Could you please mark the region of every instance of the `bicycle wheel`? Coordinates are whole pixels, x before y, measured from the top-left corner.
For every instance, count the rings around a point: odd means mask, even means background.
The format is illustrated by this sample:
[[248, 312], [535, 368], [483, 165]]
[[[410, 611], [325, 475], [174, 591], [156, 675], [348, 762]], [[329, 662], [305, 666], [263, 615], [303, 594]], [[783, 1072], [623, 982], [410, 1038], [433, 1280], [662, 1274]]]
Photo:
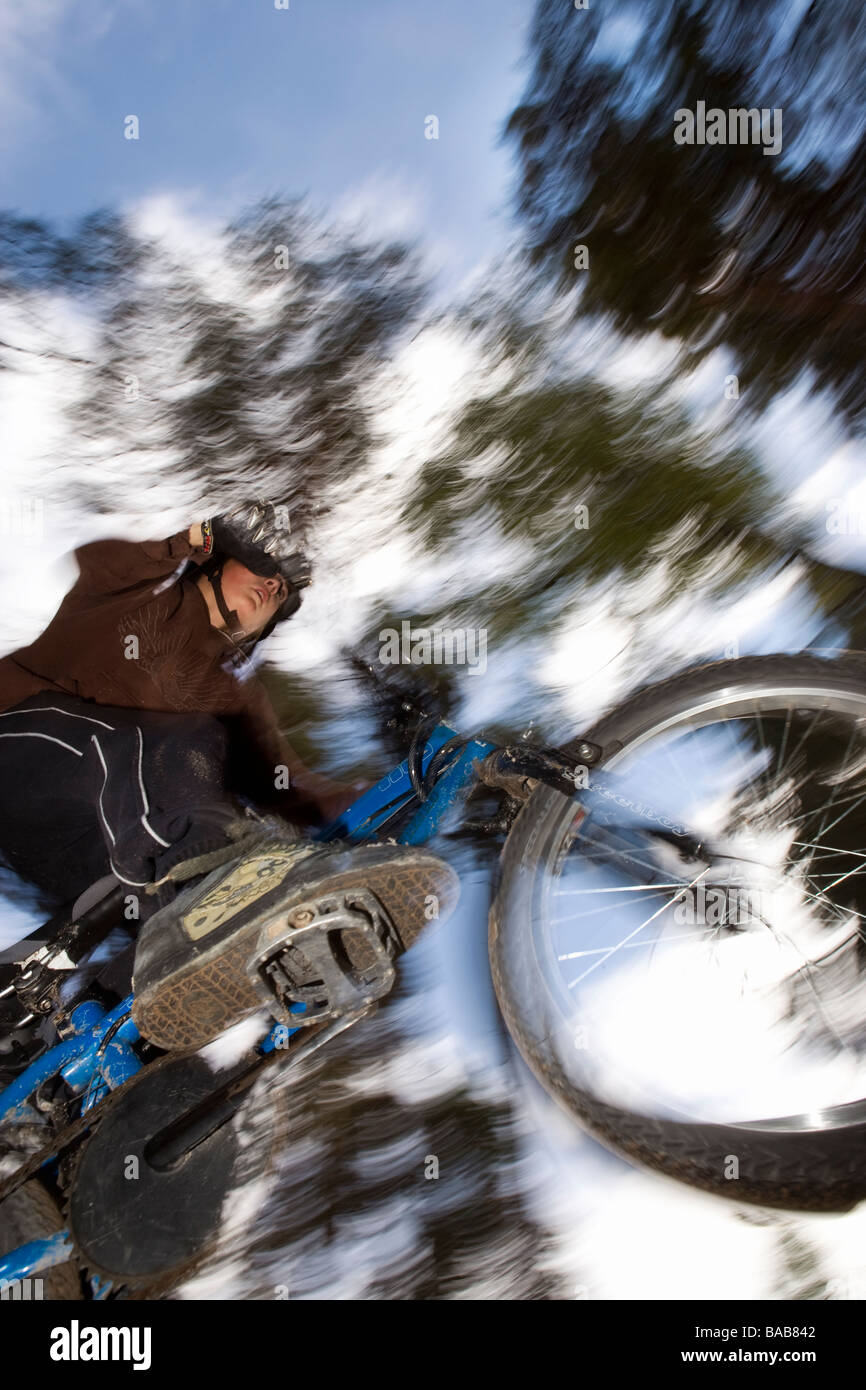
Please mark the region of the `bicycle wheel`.
[[[65, 1223], [59, 1206], [38, 1179], [31, 1179], [0, 1203], [0, 1252], [7, 1253], [28, 1242], [48, 1237], [62, 1229]], [[81, 1279], [74, 1261], [70, 1260], [62, 1264], [49, 1267], [29, 1277], [30, 1288], [7, 1292], [7, 1296], [17, 1296], [62, 1301], [82, 1299]]]
[[490, 920], [489, 947], [494, 986], [506, 1024], [530, 1067], [546, 1089], [608, 1146], [658, 1171], [730, 1198], [789, 1209], [845, 1210], [866, 1195], [866, 783], [866, 659], [771, 656], [701, 666], [639, 692], [586, 733], [605, 750], [600, 765], [572, 798], [540, 787], [523, 808], [507, 840]]

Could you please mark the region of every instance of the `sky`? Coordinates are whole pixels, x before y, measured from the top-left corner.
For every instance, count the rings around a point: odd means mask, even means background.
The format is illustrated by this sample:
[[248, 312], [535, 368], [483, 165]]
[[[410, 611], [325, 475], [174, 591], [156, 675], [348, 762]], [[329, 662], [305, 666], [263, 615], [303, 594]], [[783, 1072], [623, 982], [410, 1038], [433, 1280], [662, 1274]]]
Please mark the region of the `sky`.
[[[364, 216], [397, 235], [422, 234], [441, 270], [457, 277], [507, 236], [508, 151], [498, 143], [502, 124], [521, 96], [529, 0], [372, 0], [162, 0], [29, 0], [21, 7], [6, 0], [0, 11], [0, 206], [26, 215], [70, 219], [102, 206], [129, 207], [144, 198], [172, 195], [202, 215], [230, 213], [264, 195], [302, 195], [345, 216]], [[138, 117], [139, 139], [125, 138], [126, 117]], [[438, 140], [425, 137], [429, 116], [438, 118]]]

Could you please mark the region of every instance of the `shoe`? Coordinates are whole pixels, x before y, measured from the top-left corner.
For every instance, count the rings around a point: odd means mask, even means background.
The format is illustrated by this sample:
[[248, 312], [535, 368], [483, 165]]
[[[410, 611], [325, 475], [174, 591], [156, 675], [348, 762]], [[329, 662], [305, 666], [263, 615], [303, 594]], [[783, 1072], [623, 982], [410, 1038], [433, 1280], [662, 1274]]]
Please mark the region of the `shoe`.
[[395, 976], [393, 959], [410, 947], [428, 920], [448, 918], [459, 897], [459, 880], [453, 870], [435, 855], [417, 847], [377, 844], [341, 848], [265, 833], [257, 843], [241, 848], [232, 863], [220, 865], [144, 922], [137, 942], [133, 974], [134, 1003], [131, 1015], [143, 1037], [167, 1051], [201, 1046], [246, 1016], [263, 1008], [294, 1027], [331, 1019], [363, 1007], [389, 991]]

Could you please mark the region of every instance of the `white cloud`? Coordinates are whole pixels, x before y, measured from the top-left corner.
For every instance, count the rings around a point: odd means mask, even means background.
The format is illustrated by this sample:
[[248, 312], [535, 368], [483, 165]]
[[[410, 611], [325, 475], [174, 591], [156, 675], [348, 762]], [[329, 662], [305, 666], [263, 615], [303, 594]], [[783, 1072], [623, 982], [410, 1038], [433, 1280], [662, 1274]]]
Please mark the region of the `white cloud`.
[[21, 147], [23, 128], [35, 121], [44, 119], [48, 102], [66, 116], [85, 99], [62, 74], [62, 62], [71, 43], [93, 43], [102, 37], [118, 17], [119, 10], [139, 7], [138, 0], [122, 0], [109, 3], [105, 0], [27, 0], [26, 4], [7, 4], [0, 9], [0, 145], [6, 154]]
[[41, 84], [58, 79], [54, 63], [55, 39], [60, 21], [69, 7], [69, 0], [30, 0], [27, 6], [7, 6], [0, 10], [0, 124], [8, 143], [18, 139], [20, 122], [37, 115], [38, 91]]
[[416, 180], [410, 181], [397, 172], [379, 167], [333, 202], [320, 207], [321, 214], [338, 228], [373, 243], [395, 241], [417, 244], [425, 272], [431, 279], [444, 274], [460, 260], [463, 248], [441, 233], [442, 213], [436, 210], [436, 199], [431, 184]]
[[423, 233], [430, 226], [430, 191], [419, 184], [410, 184], [394, 172], [378, 169], [350, 188], [333, 205], [333, 216], [348, 228], [360, 229], [378, 238], [410, 239]]

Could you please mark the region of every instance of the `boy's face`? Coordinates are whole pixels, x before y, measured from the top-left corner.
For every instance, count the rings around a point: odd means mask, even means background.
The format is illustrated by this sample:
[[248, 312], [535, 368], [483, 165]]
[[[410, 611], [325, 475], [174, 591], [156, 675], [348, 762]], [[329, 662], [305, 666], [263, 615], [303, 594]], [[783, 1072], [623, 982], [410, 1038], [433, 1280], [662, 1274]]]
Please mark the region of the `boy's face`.
[[226, 559], [222, 572], [222, 591], [225, 602], [229, 610], [234, 610], [247, 636], [252, 636], [259, 632], [269, 623], [288, 595], [288, 585], [281, 575], [266, 577], [258, 576], [234, 558]]

